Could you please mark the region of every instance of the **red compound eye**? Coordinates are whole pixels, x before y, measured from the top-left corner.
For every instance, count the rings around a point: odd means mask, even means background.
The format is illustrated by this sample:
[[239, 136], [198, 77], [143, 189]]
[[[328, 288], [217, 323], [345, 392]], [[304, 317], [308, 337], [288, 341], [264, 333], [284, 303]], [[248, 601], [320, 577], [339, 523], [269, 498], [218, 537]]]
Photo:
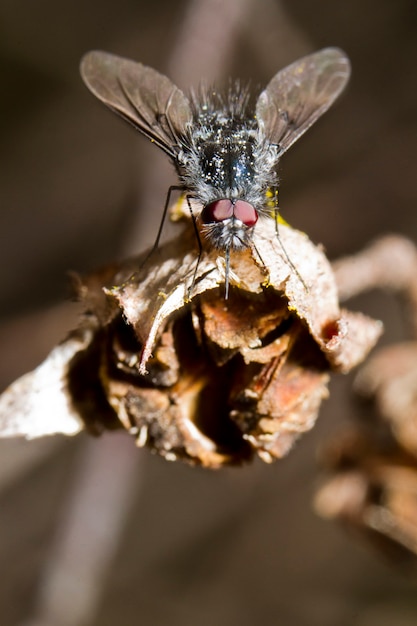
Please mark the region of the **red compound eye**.
[[251, 227], [255, 225], [258, 219], [258, 215], [254, 207], [249, 203], [245, 201], [241, 200], [237, 200], [234, 206], [233, 215], [239, 220], [248, 227]]
[[258, 215], [254, 207], [248, 202], [241, 200], [234, 201], [227, 199], [221, 199], [207, 205], [202, 211], [201, 218], [204, 224], [207, 224], [215, 222], [221, 222], [234, 217], [248, 227], [252, 227], [257, 223]]
[[204, 208], [201, 215], [202, 221], [206, 224], [216, 222], [221, 222], [232, 217], [233, 215], [233, 204], [231, 200], [225, 199], [220, 200], [216, 201], [209, 204]]

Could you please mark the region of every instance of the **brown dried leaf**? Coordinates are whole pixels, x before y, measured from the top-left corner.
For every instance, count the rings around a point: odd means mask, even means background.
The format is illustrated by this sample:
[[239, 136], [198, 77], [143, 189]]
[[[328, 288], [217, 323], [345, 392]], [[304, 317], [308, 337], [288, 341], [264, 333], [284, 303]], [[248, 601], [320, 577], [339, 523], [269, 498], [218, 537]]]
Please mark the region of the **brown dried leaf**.
[[83, 429], [84, 424], [72, 400], [69, 384], [68, 373], [71, 362], [78, 354], [87, 349], [94, 337], [93, 329], [85, 328], [81, 331], [75, 331], [64, 342], [53, 349], [46, 360], [33, 371], [24, 375], [6, 389], [0, 397], [0, 420], [2, 437], [24, 436], [29, 439], [60, 433], [68, 435], [75, 435]]
[[124, 427], [136, 437], [139, 446], [146, 445], [169, 460], [180, 459], [210, 467], [247, 461], [255, 454], [269, 462], [286, 454], [298, 436], [314, 425], [322, 399], [326, 397], [329, 371], [335, 369], [346, 371], [365, 356], [380, 332], [380, 324], [363, 316], [340, 311], [332, 271], [322, 251], [311, 243], [305, 235], [282, 225], [277, 239], [273, 220], [262, 219], [255, 230], [253, 249], [232, 253], [230, 267], [230, 292], [228, 301], [224, 299], [225, 262], [221, 254], [215, 249], [204, 250], [197, 268], [197, 247], [193, 225], [188, 221], [182, 234], [159, 250], [144, 264], [145, 255], [76, 282], [77, 293], [89, 314], [87, 327], [90, 333], [88, 343], [64, 363], [64, 389], [81, 421], [92, 433], [104, 428]]
[[[231, 284], [241, 290], [255, 295], [264, 292], [266, 288], [284, 298], [288, 311], [292, 311], [307, 324], [312, 335], [326, 353], [333, 366], [345, 372], [361, 361], [378, 339], [382, 331], [382, 324], [364, 316], [340, 311], [337, 296], [337, 291], [330, 265], [322, 251], [311, 243], [307, 236], [285, 225], [280, 226], [281, 246], [277, 239], [273, 220], [269, 219], [258, 225], [254, 237], [254, 249], [233, 254], [231, 261]], [[144, 344], [140, 367], [142, 373], [146, 373], [146, 366], [158, 338], [159, 331], [169, 316], [184, 307], [195, 273], [195, 282], [190, 296], [193, 300], [198, 296], [224, 284], [225, 276], [224, 259], [213, 249], [203, 254], [196, 274], [195, 236], [190, 225], [179, 238], [164, 248], [141, 270], [139, 262], [133, 279], [106, 292], [116, 299], [127, 320], [134, 328], [139, 340]], [[299, 275], [291, 268], [283, 251], [283, 246]]]

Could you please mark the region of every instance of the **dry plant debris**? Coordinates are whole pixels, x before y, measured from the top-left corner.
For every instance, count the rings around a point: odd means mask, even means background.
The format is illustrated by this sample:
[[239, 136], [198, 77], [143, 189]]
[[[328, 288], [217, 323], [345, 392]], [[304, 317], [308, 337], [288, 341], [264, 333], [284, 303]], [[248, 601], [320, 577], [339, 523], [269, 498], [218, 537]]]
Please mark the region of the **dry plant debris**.
[[[415, 340], [417, 324], [417, 252], [413, 243], [405, 238], [394, 235], [382, 238], [357, 255], [338, 261], [335, 270], [342, 293], [351, 296], [365, 288], [383, 288], [401, 297], [409, 326], [411, 339], [405, 342], [386, 346], [377, 350], [361, 369], [356, 377], [354, 388], [361, 402], [356, 417], [348, 432], [340, 434], [326, 445], [321, 456], [328, 475], [318, 491], [315, 500], [316, 510], [324, 517], [338, 521], [363, 535], [399, 565], [412, 568], [414, 572], [417, 565], [417, 344]], [[356, 285], [352, 275], [357, 275]]]
[[372, 430], [369, 423], [366, 428], [356, 429], [343, 433], [322, 451], [322, 461], [331, 474], [317, 492], [315, 499], [315, 509], [323, 517], [340, 522], [350, 530], [363, 537], [380, 550], [386, 557], [400, 566], [415, 569], [417, 562], [417, 458], [400, 445], [389, 433], [378, 428], [378, 423], [374, 422]]
[[[334, 276], [324, 253], [302, 233], [280, 224], [280, 241], [276, 237], [274, 220], [262, 219], [255, 231], [252, 248], [231, 255], [229, 299], [224, 298], [225, 266], [223, 256], [213, 248], [204, 250], [197, 268], [197, 244], [194, 229], [189, 219], [179, 237], [158, 249], [144, 265], [145, 255], [75, 281], [76, 294], [86, 309], [79, 328], [54, 349], [43, 364], [11, 385], [0, 398], [0, 420], [2, 436], [36, 437], [60, 432], [71, 435], [84, 429], [97, 434], [107, 429], [126, 428], [135, 438], [139, 446], [147, 446], [170, 461], [178, 459], [212, 468], [248, 461], [257, 455], [268, 463], [285, 455], [299, 436], [313, 427], [321, 402], [326, 396], [330, 371], [347, 372], [364, 358], [379, 336], [383, 325], [365, 316], [340, 309]], [[184, 207], [176, 207], [173, 215], [178, 220]], [[289, 264], [282, 245], [294, 266]]]

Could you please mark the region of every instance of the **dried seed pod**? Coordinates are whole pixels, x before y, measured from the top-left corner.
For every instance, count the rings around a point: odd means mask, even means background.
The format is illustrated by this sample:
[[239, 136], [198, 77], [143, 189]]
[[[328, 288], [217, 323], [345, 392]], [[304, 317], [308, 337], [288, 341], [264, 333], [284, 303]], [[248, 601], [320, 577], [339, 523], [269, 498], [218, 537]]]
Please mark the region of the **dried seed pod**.
[[[146, 445], [169, 460], [179, 459], [212, 468], [249, 460], [256, 454], [269, 462], [286, 454], [300, 434], [313, 427], [322, 398], [327, 396], [327, 381], [331, 370], [347, 371], [363, 359], [381, 333], [381, 324], [363, 316], [340, 310], [332, 270], [322, 251], [311, 243], [305, 235], [284, 225], [280, 226], [280, 242], [276, 236], [274, 221], [260, 220], [253, 237], [253, 247], [233, 254], [227, 271], [223, 259], [212, 246], [204, 251], [197, 265], [197, 245], [193, 227], [189, 219], [180, 237], [160, 248], [143, 266], [144, 256], [77, 281], [76, 290], [87, 311], [82, 327], [88, 338], [86, 345], [73, 352], [62, 367], [60, 384], [67, 399], [67, 411], [80, 429], [80, 422], [93, 431], [103, 428], [124, 427], [134, 435], [139, 446]], [[29, 411], [25, 415], [24, 423], [11, 415], [22, 383], [18, 381], [8, 389], [0, 400], [0, 420], [16, 423], [14, 429], [9, 427], [7, 435], [41, 436], [41, 429], [32, 430]], [[25, 396], [29, 407], [34, 389], [44, 385], [38, 369], [27, 377]], [[229, 299], [223, 298], [226, 271], [230, 285]], [[72, 336], [57, 349], [63, 351], [75, 341]], [[54, 432], [60, 432], [58, 418]], [[288, 263], [289, 256], [297, 271]], [[176, 207], [176, 218], [182, 209]]]

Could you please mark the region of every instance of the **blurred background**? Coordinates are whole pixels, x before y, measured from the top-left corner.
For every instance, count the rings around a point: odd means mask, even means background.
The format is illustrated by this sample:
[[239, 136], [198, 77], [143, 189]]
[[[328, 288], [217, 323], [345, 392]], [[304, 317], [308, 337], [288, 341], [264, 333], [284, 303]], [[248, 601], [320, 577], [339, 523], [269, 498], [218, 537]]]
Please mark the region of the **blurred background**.
[[[77, 307], [68, 301], [67, 269], [85, 273], [102, 264], [138, 252], [153, 242], [168, 186], [176, 179], [165, 156], [98, 103], [82, 84], [78, 69], [80, 58], [89, 49], [102, 49], [143, 62], [166, 74], [184, 90], [202, 81], [225, 83], [230, 76], [248, 79], [255, 90], [263, 86], [278, 70], [303, 55], [331, 44], [346, 50], [354, 69], [347, 93], [285, 156], [280, 167], [280, 203], [283, 217], [325, 247], [331, 259], [355, 251], [382, 233], [399, 232], [417, 240], [417, 4], [409, 0], [353, 0], [349, 2], [293, 0], [134, 0], [71, 2], [3, 0], [0, 5], [0, 66], [2, 78], [0, 153], [0, 388], [35, 366], [77, 321]], [[293, 626], [410, 626], [417, 621], [416, 586], [356, 539], [315, 516], [310, 505], [318, 477], [316, 448], [347, 421], [355, 411], [350, 398], [351, 377], [335, 378], [315, 431], [304, 436], [288, 458], [269, 467], [259, 462], [244, 468], [212, 472], [169, 463], [135, 448], [133, 441], [121, 434], [103, 437], [0, 442], [0, 624], [5, 625], [59, 626], [164, 625], [282, 624]], [[405, 337], [400, 304], [384, 294], [372, 293], [349, 304], [385, 321], [385, 344]]]

